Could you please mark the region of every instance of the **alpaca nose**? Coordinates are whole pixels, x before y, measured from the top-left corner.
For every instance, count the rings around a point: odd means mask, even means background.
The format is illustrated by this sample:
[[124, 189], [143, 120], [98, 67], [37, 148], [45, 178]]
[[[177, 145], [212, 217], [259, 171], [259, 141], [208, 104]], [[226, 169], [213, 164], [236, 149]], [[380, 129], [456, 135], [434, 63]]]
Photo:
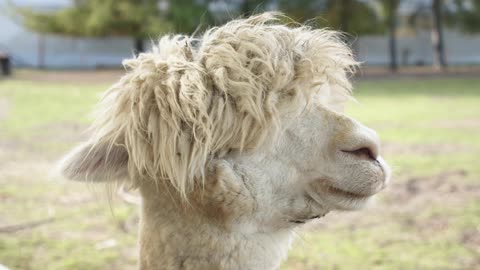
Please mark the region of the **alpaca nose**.
[[347, 144], [342, 146], [341, 151], [358, 159], [373, 161], [377, 160], [379, 156], [380, 142], [379, 138], [375, 131], [361, 125], [354, 133]]

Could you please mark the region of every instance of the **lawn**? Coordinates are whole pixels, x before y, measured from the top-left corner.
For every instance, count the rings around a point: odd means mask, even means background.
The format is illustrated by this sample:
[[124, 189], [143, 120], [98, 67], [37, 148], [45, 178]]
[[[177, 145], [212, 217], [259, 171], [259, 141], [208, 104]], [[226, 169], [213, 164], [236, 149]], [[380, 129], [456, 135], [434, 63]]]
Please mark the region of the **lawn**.
[[[376, 204], [364, 211], [352, 213], [331, 213], [325, 218], [298, 230], [298, 238], [283, 269], [480, 269], [480, 78], [404, 79], [398, 80], [368, 80], [356, 82], [355, 96], [358, 101], [349, 103], [348, 114], [378, 131], [383, 141], [384, 156], [393, 167], [394, 177], [391, 186], [378, 197]], [[13, 78], [0, 83], [0, 263], [14, 269], [91, 269], [134, 269], [136, 260], [136, 227], [138, 217], [136, 207], [113, 197], [111, 203], [101, 188], [56, 179], [49, 176], [52, 166], [71, 146], [85, 138], [83, 131], [91, 120], [88, 115], [102, 91], [108, 87], [108, 83], [84, 83], [89, 80], [86, 74], [82, 83], [64, 81], [57, 83]]]

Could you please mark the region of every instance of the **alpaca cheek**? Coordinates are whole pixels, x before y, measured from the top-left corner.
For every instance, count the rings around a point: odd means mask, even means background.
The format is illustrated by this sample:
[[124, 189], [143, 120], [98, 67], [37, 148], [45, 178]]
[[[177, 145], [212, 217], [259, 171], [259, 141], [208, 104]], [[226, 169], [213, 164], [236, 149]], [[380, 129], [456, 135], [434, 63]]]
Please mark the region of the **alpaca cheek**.
[[234, 191], [217, 190], [216, 192], [200, 195], [196, 195], [194, 201], [197, 207], [200, 211], [207, 219], [220, 226], [230, 230], [237, 221], [249, 216], [249, 214], [253, 212], [253, 205], [252, 200], [246, 198], [242, 192]]
[[208, 219], [212, 220], [219, 225], [228, 229], [233, 229], [233, 226], [240, 221], [252, 216], [256, 205], [255, 199], [245, 185], [240, 176], [235, 174], [228, 164], [217, 164], [214, 172], [207, 177], [206, 183], [204, 189], [200, 189], [193, 195], [193, 201], [198, 205], [202, 212]]

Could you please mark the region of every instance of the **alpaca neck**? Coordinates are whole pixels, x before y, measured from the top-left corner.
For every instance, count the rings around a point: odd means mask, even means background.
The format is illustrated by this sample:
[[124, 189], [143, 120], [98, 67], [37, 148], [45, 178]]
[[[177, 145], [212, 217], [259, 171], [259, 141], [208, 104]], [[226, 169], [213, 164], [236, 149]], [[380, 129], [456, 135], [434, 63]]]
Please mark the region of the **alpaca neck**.
[[143, 198], [140, 231], [140, 270], [166, 269], [170, 270], [183, 269], [213, 270], [218, 269], [236, 270], [241, 269], [277, 269], [282, 261], [286, 256], [292, 237], [291, 232], [287, 230], [270, 233], [253, 233], [247, 234], [230, 231], [212, 222], [191, 207], [181, 207], [179, 202], [174, 200], [170, 194], [155, 187], [140, 187], [141, 193]]

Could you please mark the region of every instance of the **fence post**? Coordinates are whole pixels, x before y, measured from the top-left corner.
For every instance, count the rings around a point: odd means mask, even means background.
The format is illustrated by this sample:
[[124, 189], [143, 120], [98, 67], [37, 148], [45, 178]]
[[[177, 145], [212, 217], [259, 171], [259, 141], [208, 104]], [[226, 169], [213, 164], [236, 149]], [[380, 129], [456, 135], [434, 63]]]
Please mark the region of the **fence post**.
[[1, 70], [3, 75], [7, 76], [11, 74], [11, 65], [10, 58], [8, 54], [0, 53], [0, 64]]

